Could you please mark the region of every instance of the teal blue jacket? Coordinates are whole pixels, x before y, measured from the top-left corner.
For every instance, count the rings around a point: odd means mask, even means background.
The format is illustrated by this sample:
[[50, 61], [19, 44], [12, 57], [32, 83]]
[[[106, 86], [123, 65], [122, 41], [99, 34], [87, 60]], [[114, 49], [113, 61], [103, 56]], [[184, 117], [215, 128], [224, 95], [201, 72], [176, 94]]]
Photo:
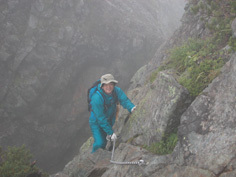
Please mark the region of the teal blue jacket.
[[[89, 121], [91, 125], [91, 123], [95, 123], [97, 124], [109, 135], [113, 134], [112, 126], [113, 126], [115, 122], [116, 112], [116, 99], [118, 99], [119, 103], [126, 109], [131, 113], [131, 109], [135, 106], [129, 99], [124, 92], [120, 88], [115, 86], [113, 92], [115, 92], [117, 96], [117, 98], [115, 98], [114, 94], [109, 95], [105, 93], [99, 84], [98, 87], [98, 91], [96, 91], [93, 95], [91, 99], [91, 103], [92, 109]], [[105, 110], [103, 96], [100, 94], [103, 94], [105, 99], [105, 103], [107, 107]]]

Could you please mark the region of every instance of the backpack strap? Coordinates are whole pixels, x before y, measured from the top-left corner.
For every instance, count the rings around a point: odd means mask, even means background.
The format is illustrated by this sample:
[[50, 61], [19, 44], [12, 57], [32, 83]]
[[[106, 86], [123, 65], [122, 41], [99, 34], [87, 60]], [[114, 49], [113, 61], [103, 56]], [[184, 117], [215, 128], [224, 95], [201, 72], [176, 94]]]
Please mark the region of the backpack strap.
[[102, 97], [104, 101], [104, 112], [106, 112], [108, 108], [108, 105], [106, 103], [105, 95], [101, 92], [98, 90], [95, 92], [99, 93]]
[[112, 95], [115, 100], [115, 103], [118, 104], [119, 104], [118, 96], [116, 92], [115, 87], [112, 94]]

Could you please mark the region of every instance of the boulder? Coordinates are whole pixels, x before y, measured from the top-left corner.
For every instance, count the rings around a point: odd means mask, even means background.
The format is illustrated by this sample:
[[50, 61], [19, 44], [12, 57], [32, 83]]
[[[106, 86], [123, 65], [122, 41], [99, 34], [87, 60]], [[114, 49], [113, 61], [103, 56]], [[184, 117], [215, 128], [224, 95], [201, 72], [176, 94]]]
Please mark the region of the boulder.
[[165, 71], [159, 73], [157, 77], [153, 83], [147, 83], [145, 86], [131, 90], [129, 92], [129, 96], [136, 106], [137, 104], [137, 109], [130, 115], [124, 114], [116, 125], [116, 132], [120, 132], [120, 135], [123, 142], [127, 142], [128, 141], [135, 145], [151, 145], [152, 143], [160, 141], [165, 134], [170, 134], [176, 132], [176, 128], [180, 122], [180, 117], [187, 108], [191, 101], [190, 97], [187, 90], [180, 85], [171, 74], [170, 71]]

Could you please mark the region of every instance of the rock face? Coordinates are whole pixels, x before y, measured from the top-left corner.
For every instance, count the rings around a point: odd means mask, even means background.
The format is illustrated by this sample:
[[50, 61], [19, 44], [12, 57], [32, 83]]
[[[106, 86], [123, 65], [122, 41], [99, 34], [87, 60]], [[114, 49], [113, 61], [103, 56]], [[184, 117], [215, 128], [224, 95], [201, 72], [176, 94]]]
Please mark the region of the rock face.
[[122, 138], [122, 141], [125, 142], [132, 138], [132, 144], [139, 145], [149, 145], [153, 143], [161, 140], [163, 134], [169, 134], [175, 131], [176, 127], [179, 125], [180, 119], [179, 119], [182, 114], [186, 109], [191, 102], [191, 101], [188, 95], [188, 91], [178, 84], [172, 75], [167, 71], [165, 72], [160, 72], [155, 81], [151, 84], [147, 84], [142, 87], [137, 88], [129, 91], [131, 92], [129, 97], [134, 103], [137, 107], [136, 111], [129, 117], [121, 117], [119, 121], [116, 125], [115, 132], [119, 132]]
[[[120, 177], [125, 176], [132, 177], [136, 176], [149, 177], [187, 177], [191, 176], [202, 177], [234, 177], [236, 173], [236, 110], [236, 53], [234, 53], [226, 60], [228, 61], [222, 69], [220, 75], [214, 79], [210, 85], [198, 96], [193, 101], [186, 90], [176, 82], [174, 72], [167, 70], [159, 73], [152, 83], [150, 80], [150, 73], [159, 66], [158, 64], [166, 58], [166, 50], [177, 42], [182, 42], [187, 38], [193, 36], [199, 36], [203, 37], [208, 34], [208, 30], [204, 28], [200, 28], [201, 21], [197, 20], [200, 16], [193, 21], [191, 21], [188, 10], [184, 16], [183, 25], [174, 34], [170, 40], [160, 47], [151, 61], [146, 65], [139, 69], [131, 80], [132, 83], [128, 93], [129, 97], [137, 106], [137, 110], [130, 115], [125, 110], [121, 110], [120, 117], [114, 128], [117, 133], [121, 135], [116, 147], [114, 159], [117, 161], [128, 161], [133, 162], [142, 159], [147, 163], [143, 166], [127, 165], [115, 165], [108, 162], [111, 152], [107, 150], [100, 150], [90, 155], [92, 139], [89, 139], [81, 149], [79, 154], [65, 167], [63, 171], [51, 176], [92, 176], [101, 177], [116, 176]], [[170, 133], [174, 128], [178, 128], [178, 142], [172, 154], [159, 156], [147, 151], [141, 147], [161, 140], [163, 134]], [[235, 18], [232, 25], [232, 36], [236, 33]], [[86, 173], [81, 174], [82, 171], [81, 164], [87, 167]], [[182, 32], [188, 36], [181, 35], [180, 29], [189, 29]], [[105, 161], [98, 161], [104, 156]], [[189, 3], [186, 7], [189, 9]], [[90, 162], [86, 163], [89, 158]]]
[[130, 79], [137, 69], [152, 58], [156, 50], [167, 38], [179, 24], [179, 20], [183, 12], [184, 0], [153, 1], [133, 0], [110, 0], [98, 1], [94, 0], [88, 1], [80, 0], [76, 1], [70, 0], [2, 0], [0, 11], [0, 88], [0, 146], [8, 146], [26, 144], [36, 156], [39, 165], [46, 170], [53, 171], [59, 169], [76, 154], [80, 146], [89, 136], [86, 91], [89, 86], [104, 73], [113, 73], [120, 82], [122, 88], [127, 88]]
[[236, 104], [235, 100], [236, 96], [235, 92], [236, 86], [236, 59], [236, 55], [234, 55], [229, 62], [225, 65], [224, 70], [222, 75], [213, 81], [211, 85], [197, 98], [183, 115], [181, 118], [181, 126], [179, 127], [180, 147], [183, 160], [183, 163], [200, 168], [207, 169], [218, 175], [224, 171], [229, 171], [234, 167], [235, 169], [236, 145], [236, 132], [235, 128], [236, 122], [236, 113], [235, 108]]

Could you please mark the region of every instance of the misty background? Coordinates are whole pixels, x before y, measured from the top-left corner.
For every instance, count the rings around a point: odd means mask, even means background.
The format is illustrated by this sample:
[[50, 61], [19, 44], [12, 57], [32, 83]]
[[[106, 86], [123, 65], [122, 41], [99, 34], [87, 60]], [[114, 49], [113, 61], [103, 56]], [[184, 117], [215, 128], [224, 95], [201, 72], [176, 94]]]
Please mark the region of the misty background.
[[24, 144], [29, 148], [34, 155], [38, 165], [42, 168], [51, 173], [58, 171], [78, 152], [80, 147], [91, 135], [88, 120], [87, 102], [86, 98], [87, 90], [102, 74], [112, 73], [119, 82], [118, 86], [125, 90], [129, 87], [131, 78], [139, 68], [151, 60], [157, 50], [171, 35], [180, 24], [180, 19], [184, 11], [185, 0], [73, 0], [0, 0], [0, 123], [0, 144], [4, 149], [8, 146], [18, 146]]

